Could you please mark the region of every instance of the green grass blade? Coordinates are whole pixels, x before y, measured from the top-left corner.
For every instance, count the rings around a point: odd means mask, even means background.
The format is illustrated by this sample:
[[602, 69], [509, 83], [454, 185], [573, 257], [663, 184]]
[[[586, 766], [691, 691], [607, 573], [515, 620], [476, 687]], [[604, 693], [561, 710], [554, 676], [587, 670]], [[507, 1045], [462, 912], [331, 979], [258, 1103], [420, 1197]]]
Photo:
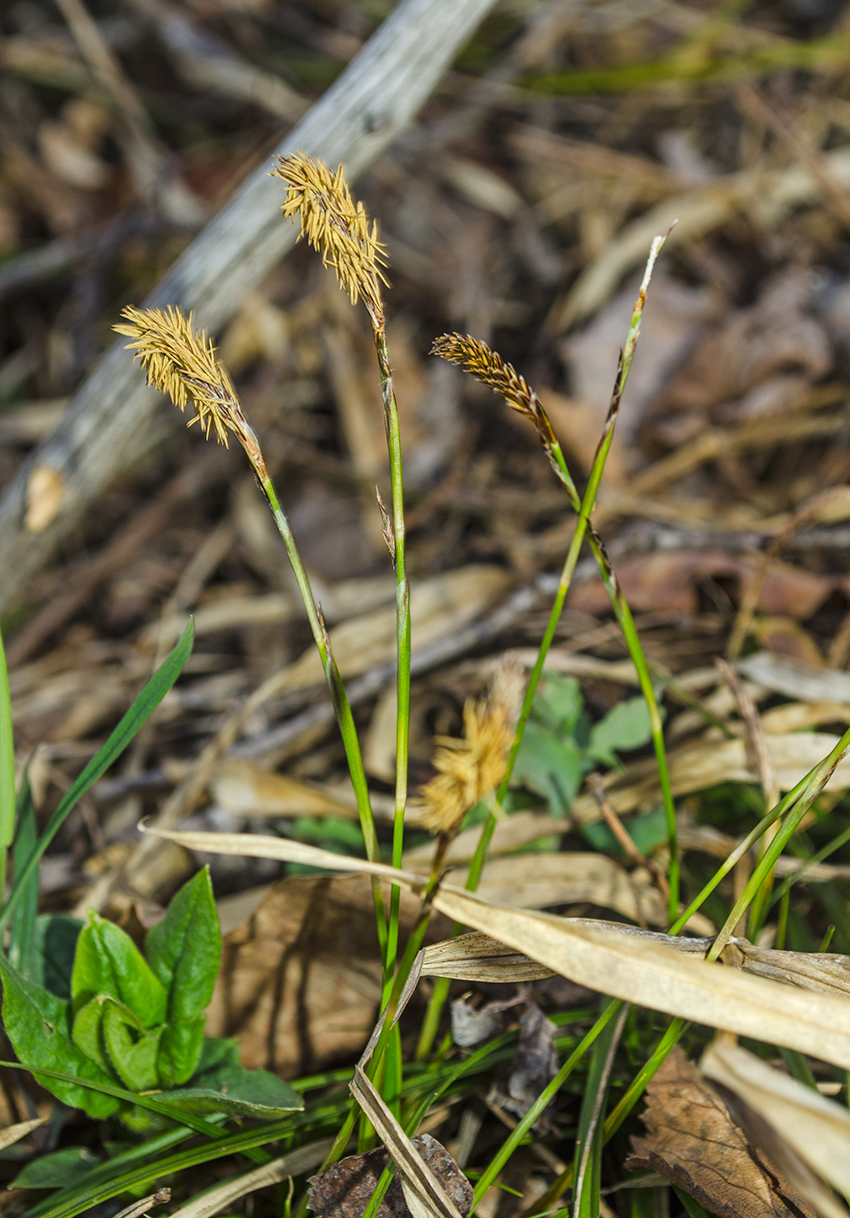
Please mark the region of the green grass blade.
[[190, 620], [173, 650], [135, 700], [107, 740], [89, 762], [62, 799], [20, 873], [16, 875], [13, 889], [0, 917], [0, 927], [5, 925], [21, 897], [29, 878], [50, 843], [79, 800], [123, 752], [177, 680], [191, 652], [194, 634], [194, 623]]
[[[38, 869], [32, 868], [26, 881], [12, 917], [8, 949], [9, 960], [25, 979], [33, 981], [35, 930], [38, 902]], [[18, 799], [17, 826], [13, 849], [13, 864], [15, 880], [22, 873], [37, 844], [37, 826], [28, 773], [24, 772]]]
[[15, 829], [15, 780], [13, 730], [10, 695], [4, 645], [0, 634], [0, 893], [5, 885], [6, 853], [13, 840]]

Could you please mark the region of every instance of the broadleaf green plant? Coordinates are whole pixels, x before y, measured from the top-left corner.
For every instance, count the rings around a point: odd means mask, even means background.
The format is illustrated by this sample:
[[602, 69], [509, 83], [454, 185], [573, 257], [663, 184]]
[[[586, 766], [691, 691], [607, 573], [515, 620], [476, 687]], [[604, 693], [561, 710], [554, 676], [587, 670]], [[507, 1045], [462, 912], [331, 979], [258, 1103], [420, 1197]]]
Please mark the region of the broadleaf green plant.
[[[88, 1088], [84, 1083], [119, 1084], [134, 1094], [153, 1091], [176, 1110], [200, 1115], [219, 1112], [272, 1120], [304, 1107], [301, 1097], [273, 1073], [242, 1068], [235, 1041], [203, 1038], [204, 1017], [220, 964], [221, 936], [208, 869], [202, 870], [176, 894], [164, 919], [148, 933], [143, 954], [124, 930], [93, 912], [76, 935], [68, 998], [23, 976], [0, 956], [3, 991], [3, 1020], [7, 1035], [22, 1064], [59, 1099], [97, 1119], [117, 1115], [128, 1127], [144, 1133], [164, 1123], [160, 1115], [133, 1103]], [[71, 944], [69, 919], [55, 929]], [[52, 918], [35, 942], [48, 943]], [[41, 1069], [65, 1074], [63, 1081], [40, 1073]], [[45, 960], [40, 971], [46, 980], [49, 963]]]
[[651, 723], [645, 699], [641, 696], [618, 703], [596, 724], [591, 725], [586, 713], [580, 686], [575, 677], [549, 672], [535, 698], [514, 769], [514, 777], [548, 801], [553, 815], [565, 815], [575, 798], [585, 775], [599, 763], [615, 768], [619, 763], [617, 751], [630, 751], [649, 743], [652, 737]]

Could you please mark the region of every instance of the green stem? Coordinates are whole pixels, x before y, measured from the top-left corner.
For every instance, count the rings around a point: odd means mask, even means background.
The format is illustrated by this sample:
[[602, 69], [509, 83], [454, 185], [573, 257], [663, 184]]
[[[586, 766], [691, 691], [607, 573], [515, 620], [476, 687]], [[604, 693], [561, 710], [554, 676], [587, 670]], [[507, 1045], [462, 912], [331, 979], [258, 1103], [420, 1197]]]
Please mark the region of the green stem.
[[512, 1131], [477, 1182], [474, 1191], [474, 1207], [479, 1204], [505, 1164], [526, 1135], [554, 1098], [574, 1068], [623, 1004], [621, 1000], [614, 1000], [594, 1024], [548, 1085], [543, 1090], [525, 1115]]
[[[280, 505], [272, 479], [267, 475], [261, 479], [261, 485], [287, 552], [302, 598], [309, 623], [319, 653], [331, 696], [345, 751], [355, 796], [367, 856], [370, 861], [380, 862], [380, 853], [363, 760], [353, 716], [341, 676], [329, 647], [329, 640], [288, 520]], [[383, 901], [383, 894], [379, 881], [373, 880], [373, 892], [379, 935], [383, 947], [386, 941], [386, 922]]]
[[[690, 1025], [681, 1019], [674, 1019], [667, 1029], [650, 1057], [633, 1081], [626, 1092], [606, 1119], [603, 1129], [603, 1143], [607, 1144], [623, 1123], [674, 1046]], [[534, 1218], [549, 1211], [564, 1194], [571, 1189], [574, 1177], [574, 1167], [570, 1165], [526, 1213], [522, 1218]], [[568, 1211], [561, 1211], [555, 1218], [568, 1218]], [[620, 1007], [623, 1003], [617, 1002], [614, 1007]]]
[[[526, 693], [504, 777], [496, 796], [497, 805], [501, 806], [505, 798], [539, 681], [558, 625], [580, 552], [612, 442], [616, 422], [639, 336], [641, 320], [647, 292], [655, 262], [665, 238], [656, 237], [653, 242], [631, 319], [626, 341], [621, 353], [611, 402], [601, 438], [595, 455], [584, 496], [579, 508], [575, 532], [561, 574], [555, 600]], [[473, 892], [477, 887], [497, 820], [492, 814], [484, 825], [471, 865], [466, 887]], [[567, 489], [576, 488], [567, 471]]]
[[[409, 587], [406, 575], [404, 502], [400, 427], [383, 317], [369, 308], [381, 380], [392, 490], [392, 545], [397, 584], [397, 660], [396, 778], [392, 852], [393, 867], [401, 868], [408, 778], [410, 692], [411, 628], [409, 606]], [[385, 979], [391, 975], [397, 956], [400, 901], [400, 888], [392, 886], [385, 965]]]
[[[578, 516], [576, 528], [560, 577], [555, 599], [526, 693], [504, 776], [495, 798], [495, 809], [484, 824], [469, 870], [466, 889], [476, 891], [496, 824], [496, 817], [504, 802], [533, 702], [548, 654], [557, 629], [585, 535], [589, 533], [589, 538], [636, 668], [641, 688], [649, 708], [653, 741], [662, 789], [670, 854], [669, 877], [671, 920], [678, 910], [679, 872], [675, 812], [670, 784], [660, 713], [651, 678], [629, 608], [617, 584], [599, 539], [589, 522], [613, 438], [617, 417], [636, 348], [647, 291], [656, 259], [666, 237], [656, 237], [653, 242], [619, 362], [611, 404], [582, 501], [547, 419], [548, 434], [544, 439], [547, 452]], [[417, 1060], [421, 1060], [430, 1052], [449, 988], [437, 982], [431, 995], [416, 1051]], [[455, 924], [452, 934], [458, 935], [462, 928]]]
[[16, 808], [13, 729], [8, 674], [2, 637], [0, 634], [0, 902], [4, 895], [8, 849], [14, 837]]

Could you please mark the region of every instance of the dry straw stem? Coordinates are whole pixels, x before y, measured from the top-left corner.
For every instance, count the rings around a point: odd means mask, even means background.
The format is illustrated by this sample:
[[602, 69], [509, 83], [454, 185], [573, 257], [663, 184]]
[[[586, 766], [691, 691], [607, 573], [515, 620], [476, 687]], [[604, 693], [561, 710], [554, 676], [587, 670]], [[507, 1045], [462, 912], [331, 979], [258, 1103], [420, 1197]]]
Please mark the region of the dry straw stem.
[[263, 481], [267, 475], [257, 439], [244, 416], [229, 375], [216, 357], [216, 349], [204, 330], [194, 331], [191, 312], [187, 318], [177, 307], [142, 310], [129, 305], [121, 312], [127, 323], [114, 326], [114, 330], [135, 340], [126, 346], [135, 351], [134, 360], [142, 365], [149, 385], [168, 395], [182, 412], [190, 404], [197, 412], [188, 425], [199, 422], [208, 439], [213, 431], [217, 440], [226, 447], [228, 443], [228, 430], [236, 435]]
[[847, 1218], [848, 1211], [816, 1178], [821, 1176], [845, 1195], [850, 1194], [850, 1115], [845, 1107], [831, 1101], [734, 1044], [720, 1037], [709, 1047], [700, 1065], [707, 1077], [733, 1095], [733, 1117], [744, 1129], [750, 1141], [761, 1146], [794, 1188], [828, 1218]]
[[[729, 1032], [797, 1050], [846, 1069], [850, 1067], [850, 1004], [844, 997], [809, 992], [688, 956], [646, 936], [543, 914], [500, 908], [464, 890], [442, 883], [431, 896], [433, 908], [581, 985], [639, 1005]], [[254, 835], [153, 831], [192, 850], [235, 855], [303, 861], [305, 846], [286, 839]], [[310, 847], [312, 864], [331, 871], [355, 869], [390, 879], [419, 895], [427, 888], [424, 879], [389, 868]]]
[[386, 265], [386, 252], [377, 235], [377, 222], [373, 222], [371, 229], [362, 203], [354, 203], [341, 164], [334, 175], [323, 162], [314, 160], [299, 151], [294, 156], [278, 157], [273, 175], [282, 178], [289, 186], [281, 211], [285, 217], [300, 219], [301, 233], [316, 250], [322, 254], [324, 265], [335, 270], [341, 287], [348, 293], [352, 304], [363, 298], [370, 312], [383, 317], [381, 284], [389, 284], [382, 270]]
[[432, 762], [438, 774], [420, 790], [423, 802], [420, 814], [422, 824], [433, 833], [456, 834], [464, 814], [496, 790], [504, 774], [520, 708], [524, 683], [522, 669], [515, 661], [506, 659], [498, 665], [487, 697], [479, 700], [468, 699], [464, 708], [464, 735], [462, 739], [437, 738], [438, 747]]
[[398, 1171], [405, 1199], [413, 1218], [462, 1218], [440, 1182], [425, 1162], [360, 1065], [357, 1065], [350, 1086], [351, 1092], [389, 1152]]

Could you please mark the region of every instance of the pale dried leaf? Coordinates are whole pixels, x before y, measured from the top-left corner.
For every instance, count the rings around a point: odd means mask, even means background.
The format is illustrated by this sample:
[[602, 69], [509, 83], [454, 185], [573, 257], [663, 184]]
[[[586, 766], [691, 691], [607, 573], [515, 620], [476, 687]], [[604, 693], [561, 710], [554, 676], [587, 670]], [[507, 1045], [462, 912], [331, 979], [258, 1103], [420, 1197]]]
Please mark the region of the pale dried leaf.
[[762, 1144], [776, 1165], [784, 1170], [792, 1184], [823, 1213], [846, 1216], [848, 1211], [823, 1190], [812, 1190], [804, 1173], [793, 1174], [795, 1158], [842, 1193], [850, 1195], [850, 1114], [847, 1109], [777, 1070], [737, 1045], [717, 1038], [701, 1060], [703, 1074], [735, 1095], [734, 1116], [742, 1124], [751, 1140]]
[[24, 1138], [35, 1129], [45, 1124], [48, 1118], [40, 1117], [10, 1125], [0, 1130], [0, 1150], [3, 1150]]
[[736, 667], [749, 678], [768, 689], [805, 702], [831, 701], [850, 705], [850, 674], [832, 670], [816, 669], [768, 652], [758, 652], [738, 662]]
[[696, 1066], [688, 1061], [680, 1047], [676, 1045], [648, 1086], [646, 1107], [641, 1117], [648, 1133], [642, 1138], [632, 1137], [632, 1154], [624, 1165], [627, 1170], [646, 1168], [659, 1172], [720, 1218], [798, 1218], [801, 1213], [811, 1218], [813, 1212], [794, 1194], [769, 1163], [764, 1163], [730, 1116], [722, 1097], [700, 1074]]
[[[481, 931], [581, 985], [636, 1004], [727, 1031], [795, 1049], [846, 1068], [850, 1067], [850, 1002], [830, 994], [814, 994], [679, 953], [648, 934], [623, 933], [608, 926], [495, 907], [478, 896], [445, 884], [434, 893], [433, 908], [463, 924]], [[299, 852], [309, 849], [314, 865], [339, 870], [354, 870], [359, 861], [286, 840], [259, 836], [156, 831], [182, 845], [215, 852], [289, 860], [306, 857]], [[360, 871], [383, 876], [414, 892], [422, 892], [422, 878], [381, 865], [359, 862]]]
[[426, 947], [423, 954], [422, 976], [437, 976], [466, 981], [505, 982], [522, 982], [541, 979], [555, 975], [552, 970], [498, 942], [490, 936], [477, 931], [470, 932]]
[[[573, 853], [550, 853], [536, 852], [503, 859], [491, 859], [485, 866], [477, 892], [491, 903], [505, 907], [538, 909], [561, 905], [589, 903], [615, 911], [631, 921], [652, 926], [666, 926], [668, 922], [666, 905], [645, 868], [637, 868], [629, 872], [614, 860], [604, 855], [585, 852]], [[689, 921], [688, 930], [698, 934], [712, 934], [715, 928], [704, 916], [697, 915]], [[467, 874], [462, 873], [451, 876], [457, 886], [465, 886]]]
[[500, 909], [472, 894], [444, 886], [435, 893], [434, 907], [457, 921], [485, 932], [577, 983], [642, 1006], [771, 1043], [790, 1047], [845, 1067], [850, 1066], [850, 1002], [827, 994], [812, 994], [684, 955], [643, 935], [625, 934], [544, 914]]
[[216, 803], [229, 812], [255, 817], [264, 816], [327, 816], [356, 817], [356, 807], [329, 795], [318, 787], [266, 769], [246, 761], [227, 759], [219, 765], [210, 783], [210, 791]]

